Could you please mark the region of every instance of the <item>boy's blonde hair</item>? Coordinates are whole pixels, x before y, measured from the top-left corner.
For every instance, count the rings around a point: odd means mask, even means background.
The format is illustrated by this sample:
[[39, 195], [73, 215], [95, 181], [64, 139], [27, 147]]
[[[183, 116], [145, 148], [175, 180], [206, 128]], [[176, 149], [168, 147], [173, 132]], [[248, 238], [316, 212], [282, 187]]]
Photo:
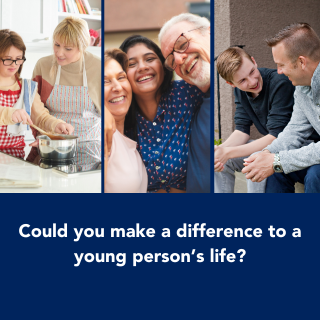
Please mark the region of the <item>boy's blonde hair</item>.
[[225, 80], [232, 83], [234, 74], [238, 71], [242, 64], [243, 60], [243, 58], [247, 58], [251, 61], [252, 61], [251, 57], [247, 52], [240, 48], [236, 47], [231, 47], [226, 50], [220, 54], [217, 60], [217, 70], [221, 77]]
[[[90, 37], [88, 25], [86, 21], [77, 17], [73, 16], [69, 16], [59, 23], [55, 29], [53, 35], [53, 47], [54, 45], [54, 41], [58, 40], [66, 45], [71, 45], [69, 46], [77, 47], [81, 53], [81, 60], [83, 57], [83, 55], [90, 43]], [[55, 56], [54, 58], [53, 65], [50, 71], [50, 76], [54, 77], [57, 71], [58, 65]]]

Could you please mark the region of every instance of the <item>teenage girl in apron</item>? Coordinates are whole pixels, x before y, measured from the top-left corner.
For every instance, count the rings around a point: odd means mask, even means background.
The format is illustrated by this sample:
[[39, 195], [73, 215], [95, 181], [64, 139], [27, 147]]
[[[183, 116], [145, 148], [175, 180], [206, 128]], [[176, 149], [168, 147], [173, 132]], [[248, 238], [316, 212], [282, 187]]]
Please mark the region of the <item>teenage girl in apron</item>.
[[[66, 125], [63, 121], [59, 120], [50, 115], [43, 105], [37, 92], [37, 83], [30, 80], [20, 78], [23, 63], [25, 62], [25, 55], [26, 47], [21, 37], [16, 33], [7, 29], [0, 30], [0, 126], [0, 151], [19, 158], [24, 158], [24, 146], [25, 148], [24, 135], [28, 129], [27, 122], [32, 123], [44, 129], [51, 128], [58, 133], [62, 132], [61, 128]], [[71, 126], [68, 127], [73, 130]]]

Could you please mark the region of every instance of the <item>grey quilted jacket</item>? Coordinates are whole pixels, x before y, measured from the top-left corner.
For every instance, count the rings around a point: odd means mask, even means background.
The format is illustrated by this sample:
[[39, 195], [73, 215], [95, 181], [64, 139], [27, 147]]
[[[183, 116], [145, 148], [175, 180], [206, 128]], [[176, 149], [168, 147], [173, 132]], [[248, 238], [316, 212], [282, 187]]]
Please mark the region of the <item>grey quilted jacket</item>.
[[270, 145], [266, 147], [271, 153], [279, 153], [281, 164], [285, 173], [301, 170], [316, 164], [320, 164], [320, 142], [315, 143], [307, 140], [307, 139], [315, 129], [319, 135], [320, 133], [320, 62], [319, 64], [314, 72], [311, 82], [311, 86], [297, 86], [294, 95], [294, 103], [292, 116], [290, 121], [283, 131]]

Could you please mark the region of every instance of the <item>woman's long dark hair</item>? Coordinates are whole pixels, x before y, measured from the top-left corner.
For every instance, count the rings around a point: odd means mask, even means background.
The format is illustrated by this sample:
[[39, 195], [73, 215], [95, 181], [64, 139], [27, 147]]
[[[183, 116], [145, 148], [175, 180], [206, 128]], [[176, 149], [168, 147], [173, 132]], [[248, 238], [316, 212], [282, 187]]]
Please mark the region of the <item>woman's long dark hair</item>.
[[[153, 51], [159, 58], [162, 64], [164, 71], [164, 79], [159, 89], [161, 95], [169, 90], [173, 76], [173, 72], [165, 68], [164, 65], [165, 58], [164, 58], [160, 49], [156, 43], [149, 39], [143, 36], [139, 35], [132, 35], [124, 40], [120, 47], [123, 52], [127, 53], [129, 49], [136, 45], [141, 43], [145, 45], [149, 49]], [[128, 133], [131, 133], [130, 138], [131, 138], [137, 141], [137, 125], [136, 114], [139, 110], [139, 107], [136, 101], [135, 97], [133, 92], [132, 102], [130, 106], [129, 110], [125, 118], [124, 130]]]

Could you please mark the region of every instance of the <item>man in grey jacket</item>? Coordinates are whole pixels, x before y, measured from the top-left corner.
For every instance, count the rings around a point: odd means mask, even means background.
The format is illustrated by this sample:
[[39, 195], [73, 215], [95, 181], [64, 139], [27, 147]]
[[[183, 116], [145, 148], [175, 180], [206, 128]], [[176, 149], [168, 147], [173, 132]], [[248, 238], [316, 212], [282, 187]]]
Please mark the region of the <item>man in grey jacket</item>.
[[295, 23], [283, 29], [274, 37], [266, 41], [271, 48], [274, 60], [277, 65], [279, 74], [285, 74], [296, 88], [294, 96], [295, 101], [291, 120], [283, 131], [263, 152], [245, 159], [245, 168], [241, 171], [246, 174], [246, 178], [258, 182], [268, 177], [266, 193], [285, 193], [294, 192], [294, 186], [295, 182], [305, 183], [305, 193], [320, 193], [320, 142], [307, 140], [314, 131], [320, 135], [320, 39], [312, 28], [307, 23]]

